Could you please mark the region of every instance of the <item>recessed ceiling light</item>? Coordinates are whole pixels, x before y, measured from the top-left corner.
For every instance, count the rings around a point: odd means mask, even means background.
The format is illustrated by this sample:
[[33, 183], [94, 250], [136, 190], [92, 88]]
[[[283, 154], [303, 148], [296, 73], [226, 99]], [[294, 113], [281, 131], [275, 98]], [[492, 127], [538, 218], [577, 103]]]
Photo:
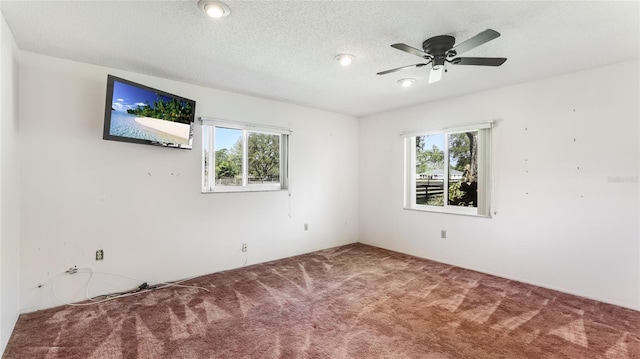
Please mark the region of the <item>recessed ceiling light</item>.
[[354, 55], [348, 54], [340, 54], [335, 57], [335, 59], [343, 66], [347, 66], [351, 64], [354, 61], [355, 57]]
[[216, 0], [200, 0], [197, 5], [209, 16], [213, 18], [219, 18], [227, 16], [230, 14], [230, 10], [228, 6], [224, 3], [220, 1]]
[[405, 78], [398, 80], [398, 83], [403, 87], [408, 87], [412, 85], [416, 80], [413, 78]]

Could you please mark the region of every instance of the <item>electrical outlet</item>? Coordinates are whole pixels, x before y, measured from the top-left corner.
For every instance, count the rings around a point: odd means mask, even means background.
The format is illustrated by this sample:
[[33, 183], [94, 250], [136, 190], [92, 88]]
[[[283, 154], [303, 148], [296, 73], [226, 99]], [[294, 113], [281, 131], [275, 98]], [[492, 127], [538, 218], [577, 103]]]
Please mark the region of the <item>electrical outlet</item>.
[[247, 252], [248, 250], [247, 244], [245, 243], [243, 243], [242, 246], [242, 252]]
[[308, 231], [308, 223], [304, 223], [304, 231]]
[[96, 261], [103, 260], [104, 258], [104, 251], [101, 249], [96, 251], [96, 255], [95, 257]]
[[442, 239], [446, 238], [447, 235], [446, 230], [441, 230], [441, 238], [444, 238]]

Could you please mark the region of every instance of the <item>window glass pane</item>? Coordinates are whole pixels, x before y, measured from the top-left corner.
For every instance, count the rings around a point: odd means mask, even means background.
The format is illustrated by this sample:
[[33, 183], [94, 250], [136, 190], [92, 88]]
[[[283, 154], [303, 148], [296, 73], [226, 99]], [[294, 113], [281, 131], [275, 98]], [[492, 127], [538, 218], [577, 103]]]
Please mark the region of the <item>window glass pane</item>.
[[453, 133], [448, 135], [449, 173], [448, 184], [449, 192], [448, 205], [471, 207], [478, 207], [477, 198], [478, 158], [478, 131], [470, 131], [468, 132]]
[[214, 140], [215, 148], [215, 186], [243, 186], [242, 173], [243, 135], [243, 130], [219, 127], [215, 127], [215, 136]]
[[280, 135], [276, 134], [257, 133], [249, 132], [248, 137], [247, 155], [248, 157], [248, 184], [280, 183]]
[[444, 183], [445, 175], [444, 166], [445, 154], [444, 150], [445, 142], [445, 134], [433, 134], [435, 135], [416, 136], [416, 204], [424, 204], [436, 206], [444, 206]]

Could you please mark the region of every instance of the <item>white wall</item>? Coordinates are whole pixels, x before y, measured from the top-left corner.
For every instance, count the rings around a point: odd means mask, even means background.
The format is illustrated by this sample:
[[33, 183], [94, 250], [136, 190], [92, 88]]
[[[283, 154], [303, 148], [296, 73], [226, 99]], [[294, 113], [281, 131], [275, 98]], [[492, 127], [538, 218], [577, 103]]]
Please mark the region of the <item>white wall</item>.
[[[352, 117], [147, 76], [22, 52], [20, 72], [20, 128], [22, 172], [21, 307], [25, 311], [61, 304], [52, 295], [52, 277], [74, 265], [151, 281], [169, 281], [257, 263], [358, 241], [357, 184], [358, 120]], [[291, 197], [287, 192], [201, 194], [201, 126], [195, 128], [194, 150], [190, 151], [102, 140], [107, 73], [196, 100], [196, 115], [286, 127], [293, 130], [290, 142]], [[140, 282], [119, 279], [100, 274], [91, 286], [91, 295], [136, 287]], [[74, 296], [86, 275], [61, 275], [55, 286], [64, 300], [79, 300], [83, 295]], [[95, 262], [95, 252], [104, 249], [105, 260]], [[241, 243], [248, 243], [248, 254], [241, 253]], [[309, 231], [303, 231], [303, 223], [309, 223]]]
[[4, 17], [0, 15], [0, 165], [0, 332], [0, 353], [3, 352], [17, 319], [19, 310], [19, 270], [20, 190], [18, 138], [18, 101], [19, 53], [12, 35], [5, 21]]
[[[61, 304], [53, 297], [52, 288], [55, 276], [73, 265], [154, 281], [165, 281], [209, 273], [357, 241], [367, 243], [581, 295], [640, 310], [640, 193], [638, 188], [640, 119], [638, 61], [620, 64], [394, 111], [358, 120], [347, 116], [137, 74], [21, 52], [19, 72], [19, 137], [17, 133], [17, 51], [3, 21], [2, 48], [1, 195], [1, 268], [2, 341], [8, 339], [18, 309], [28, 311]], [[193, 152], [101, 140], [106, 75], [109, 73], [197, 100], [196, 115], [259, 123], [291, 128], [291, 196], [286, 192], [218, 194], [200, 194], [201, 128], [196, 126]], [[402, 131], [490, 120], [499, 121], [494, 131], [496, 193], [494, 218], [486, 219], [402, 210]], [[133, 287], [141, 283], [100, 274], [90, 289], [92, 295]], [[79, 300], [78, 290], [86, 275], [58, 276], [57, 289], [61, 299]], [[105, 249], [105, 261], [94, 261], [96, 249]], [[441, 228], [449, 231], [447, 240], [438, 239]], [[245, 241], [249, 246], [248, 257], [239, 250]], [[303, 231], [303, 223], [309, 223], [309, 231]], [[6, 81], [7, 70], [14, 80]]]
[[[640, 96], [639, 61], [633, 61], [461, 97], [444, 100], [363, 118], [360, 125], [360, 241], [367, 243], [480, 271], [535, 284], [640, 310], [639, 163], [639, 100]], [[403, 210], [403, 149], [400, 133], [407, 130], [433, 129], [496, 119], [494, 133], [495, 216], [490, 219]], [[447, 239], [439, 239], [440, 229], [447, 229]]]

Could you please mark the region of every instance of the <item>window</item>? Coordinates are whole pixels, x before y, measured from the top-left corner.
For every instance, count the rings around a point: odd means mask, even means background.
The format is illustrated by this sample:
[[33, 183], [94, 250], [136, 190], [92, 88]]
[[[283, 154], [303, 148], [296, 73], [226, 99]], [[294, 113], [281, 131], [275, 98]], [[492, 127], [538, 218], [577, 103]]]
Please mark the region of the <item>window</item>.
[[286, 189], [288, 185], [288, 139], [290, 131], [285, 129], [215, 120], [201, 119], [203, 123], [203, 172], [202, 192], [211, 192], [265, 191]]
[[405, 195], [404, 208], [411, 209], [482, 216], [489, 216], [490, 180], [490, 145], [491, 123], [434, 131], [420, 131], [403, 134], [405, 149]]

